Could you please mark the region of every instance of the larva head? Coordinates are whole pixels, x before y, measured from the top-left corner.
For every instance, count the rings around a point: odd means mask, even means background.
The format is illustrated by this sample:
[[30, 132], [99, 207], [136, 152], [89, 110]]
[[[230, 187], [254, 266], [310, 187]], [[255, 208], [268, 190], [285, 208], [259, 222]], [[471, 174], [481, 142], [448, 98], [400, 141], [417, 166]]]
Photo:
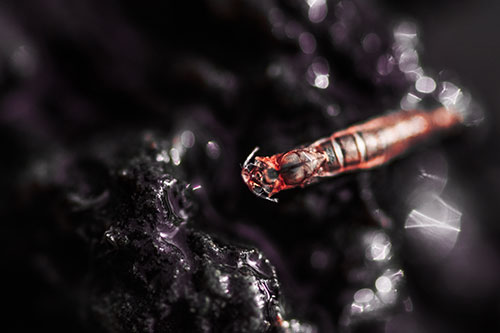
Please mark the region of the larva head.
[[269, 197], [276, 193], [280, 185], [279, 175], [274, 165], [271, 163], [269, 158], [261, 158], [257, 157], [251, 164], [250, 161], [258, 149], [257, 146], [247, 158], [243, 166], [241, 174], [244, 181], [252, 192], [259, 197], [275, 202], [279, 200]]

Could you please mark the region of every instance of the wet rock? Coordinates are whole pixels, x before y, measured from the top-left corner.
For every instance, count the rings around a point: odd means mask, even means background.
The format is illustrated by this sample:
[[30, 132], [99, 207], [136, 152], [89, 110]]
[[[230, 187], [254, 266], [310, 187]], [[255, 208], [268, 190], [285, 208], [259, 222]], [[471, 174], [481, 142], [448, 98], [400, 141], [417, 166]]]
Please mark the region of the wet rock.
[[[42, 174], [33, 172], [26, 174], [29, 193], [43, 199], [43, 204], [49, 204], [55, 198], [58, 203], [53, 211], [47, 212], [43, 228], [49, 227], [52, 231], [33, 243], [41, 253], [48, 251], [47, 243], [65, 253], [44, 255], [44, 266], [52, 266], [56, 275], [54, 288], [62, 294], [61, 286], [66, 285], [72, 290], [81, 311], [80, 322], [85, 328], [116, 332], [255, 332], [280, 331], [287, 315], [283, 305], [280, 287], [274, 267], [260, 251], [200, 230], [196, 223], [197, 201], [191, 185], [182, 179], [181, 170], [172, 162], [157, 158], [164, 151], [170, 151], [171, 142], [150, 133], [139, 136], [134, 135], [118, 140], [104, 140], [81, 149], [79, 153], [62, 152], [45, 166], [51, 171]], [[75, 264], [78, 274], [68, 274], [64, 268]], [[289, 332], [298, 332], [307, 327], [296, 322], [295, 329], [290, 328]], [[86, 258], [86, 262], [72, 263], [77, 258]], [[74, 242], [70, 248], [62, 249], [67, 242]], [[50, 273], [42, 272], [44, 278], [50, 279]], [[49, 193], [57, 194], [51, 197], [44, 197]]]

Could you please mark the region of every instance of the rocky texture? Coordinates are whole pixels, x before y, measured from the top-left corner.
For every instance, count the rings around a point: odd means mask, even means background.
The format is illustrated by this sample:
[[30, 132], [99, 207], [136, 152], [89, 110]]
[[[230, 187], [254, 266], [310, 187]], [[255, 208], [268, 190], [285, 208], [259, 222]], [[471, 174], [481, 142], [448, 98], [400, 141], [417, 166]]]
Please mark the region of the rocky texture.
[[[192, 186], [183, 181], [178, 168], [171, 162], [164, 161], [157, 157], [172, 147], [170, 142], [150, 134], [115, 141], [103, 141], [82, 149], [87, 152], [76, 156], [64, 152], [65, 162], [56, 159], [45, 166], [50, 172], [26, 178], [26, 183], [38, 189], [29, 193], [38, 197], [37, 205], [56, 205], [55, 213], [38, 207], [32, 212], [35, 218], [45, 211], [48, 215], [45, 220], [39, 218], [32, 227], [31, 233], [50, 233], [46, 240], [51, 245], [31, 240], [41, 253], [49, 250], [57, 253], [38, 259], [43, 269], [52, 268], [44, 274], [46, 279], [55, 279], [80, 296], [77, 300], [83, 316], [88, 319], [83, 329], [116, 332], [249, 332], [279, 331], [285, 317], [280, 288], [274, 268], [258, 249], [215, 237], [197, 228], [193, 217], [197, 209]], [[306, 327], [296, 323], [292, 332], [299, 332]], [[70, 279], [66, 270], [69, 265], [76, 270]]]

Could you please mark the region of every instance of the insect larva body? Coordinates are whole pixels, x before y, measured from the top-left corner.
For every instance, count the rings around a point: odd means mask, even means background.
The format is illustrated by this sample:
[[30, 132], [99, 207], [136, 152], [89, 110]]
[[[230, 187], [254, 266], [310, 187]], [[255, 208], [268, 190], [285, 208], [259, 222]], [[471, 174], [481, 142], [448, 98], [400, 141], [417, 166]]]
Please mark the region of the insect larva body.
[[249, 163], [256, 150], [249, 156], [243, 167], [242, 177], [253, 193], [270, 200], [271, 196], [282, 190], [312, 183], [321, 178], [334, 176], [341, 173], [377, 167], [404, 153], [412, 147], [435, 134], [451, 128], [461, 123], [461, 118], [457, 113], [445, 108], [439, 108], [429, 112], [421, 111], [402, 111], [379, 117], [335, 133], [329, 137], [320, 139], [308, 146], [267, 157], [255, 157], [255, 163]]

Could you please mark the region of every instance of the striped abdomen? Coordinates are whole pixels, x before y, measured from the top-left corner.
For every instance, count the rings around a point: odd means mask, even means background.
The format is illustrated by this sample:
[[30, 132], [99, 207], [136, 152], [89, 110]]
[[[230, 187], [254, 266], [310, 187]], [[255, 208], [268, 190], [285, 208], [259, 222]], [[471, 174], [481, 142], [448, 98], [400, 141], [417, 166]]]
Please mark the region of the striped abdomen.
[[265, 157], [255, 157], [255, 163], [249, 163], [256, 150], [253, 151], [243, 166], [242, 176], [247, 185], [256, 195], [269, 199], [273, 195], [285, 189], [306, 185], [316, 181], [322, 177], [327, 177], [350, 171], [373, 168], [383, 164], [402, 154], [416, 144], [442, 131], [447, 130], [461, 123], [461, 119], [458, 114], [445, 108], [439, 108], [429, 112], [419, 111], [402, 111], [376, 118], [335, 133], [329, 137], [321, 139], [306, 147], [294, 149], [287, 152]]
[[439, 132], [453, 127], [461, 122], [460, 117], [455, 113], [444, 108], [440, 108], [430, 112], [418, 111], [402, 111], [373, 119], [361, 124], [350, 127], [345, 130], [334, 133], [331, 137], [322, 139], [315, 142], [310, 147], [323, 153], [327, 161], [323, 165], [322, 170], [318, 170], [318, 176], [331, 176], [343, 172], [359, 169], [366, 169], [375, 167], [387, 162], [405, 152], [415, 144]]

